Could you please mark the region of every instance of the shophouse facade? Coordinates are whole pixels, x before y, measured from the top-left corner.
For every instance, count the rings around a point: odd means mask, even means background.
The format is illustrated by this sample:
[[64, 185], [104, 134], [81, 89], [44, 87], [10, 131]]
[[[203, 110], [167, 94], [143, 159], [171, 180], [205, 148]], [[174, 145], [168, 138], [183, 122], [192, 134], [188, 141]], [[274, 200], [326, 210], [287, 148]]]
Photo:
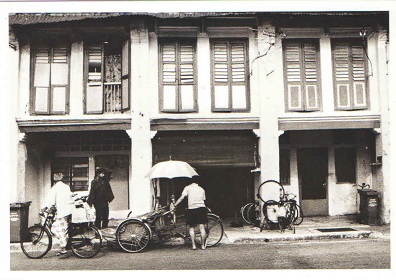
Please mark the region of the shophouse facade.
[[10, 14], [10, 94], [15, 95], [15, 123], [11, 134], [16, 156], [11, 167], [15, 170], [16, 179], [11, 186], [11, 201], [32, 201], [29, 218], [33, 222], [52, 183], [52, 173], [63, 170], [73, 191], [86, 192], [98, 166], [113, 170], [111, 184], [116, 198], [110, 205], [110, 211], [131, 210], [137, 214], [149, 211], [153, 205], [153, 184], [159, 184], [162, 203], [168, 203], [171, 194], [180, 195], [182, 184], [179, 180], [154, 182], [145, 176], [155, 163], [171, 159], [187, 161], [197, 170], [203, 180], [209, 206], [222, 217], [235, 217], [243, 204], [254, 201], [259, 183], [270, 179], [279, 180], [287, 191], [295, 194], [306, 215], [336, 215], [357, 214], [359, 203], [356, 183], [367, 183], [380, 192], [380, 221], [390, 222], [388, 62], [388, 12], [312, 13], [158, 13]]

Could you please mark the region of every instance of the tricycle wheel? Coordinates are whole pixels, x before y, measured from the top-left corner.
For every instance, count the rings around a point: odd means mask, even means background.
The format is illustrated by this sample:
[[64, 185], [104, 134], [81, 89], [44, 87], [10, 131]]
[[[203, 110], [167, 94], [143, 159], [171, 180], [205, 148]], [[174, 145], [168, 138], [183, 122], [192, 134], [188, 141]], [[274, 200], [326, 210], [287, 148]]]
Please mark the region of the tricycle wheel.
[[116, 231], [116, 239], [118, 244], [124, 252], [134, 253], [142, 251], [146, 248], [150, 240], [150, 230], [148, 226], [144, 223], [140, 221], [136, 220], [124, 220], [118, 227]]

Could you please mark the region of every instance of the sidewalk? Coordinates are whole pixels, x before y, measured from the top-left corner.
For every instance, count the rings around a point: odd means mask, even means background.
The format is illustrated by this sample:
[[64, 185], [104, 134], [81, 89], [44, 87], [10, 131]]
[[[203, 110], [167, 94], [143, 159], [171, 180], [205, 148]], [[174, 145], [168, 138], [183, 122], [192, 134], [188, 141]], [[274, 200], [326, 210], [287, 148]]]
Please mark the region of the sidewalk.
[[224, 225], [225, 235], [220, 243], [232, 244], [245, 243], [251, 244], [264, 243], [278, 241], [309, 240], [315, 240], [341, 238], [386, 238], [390, 239], [390, 225], [371, 226], [358, 223], [355, 215], [348, 215], [344, 216], [309, 217], [305, 217], [303, 223], [300, 225], [295, 227], [295, 231], [287, 229], [282, 233], [277, 229], [269, 230], [264, 229], [260, 233], [260, 228], [247, 225], [245, 223], [243, 227], [231, 227], [231, 221], [223, 221]]
[[[260, 228], [247, 225], [245, 223], [243, 227], [231, 227], [232, 220], [223, 220], [224, 230], [224, 235], [220, 243], [225, 244], [258, 244], [272, 242], [304, 240], [317, 240], [341, 238], [381, 238], [390, 239], [390, 225], [371, 226], [358, 223], [355, 215], [348, 215], [344, 216], [339, 216], [309, 217], [305, 217], [303, 223], [295, 228], [295, 234], [292, 230], [286, 229], [282, 234], [278, 229], [268, 230], [264, 229], [260, 233]], [[10, 252], [22, 252], [19, 243], [10, 243]], [[56, 246], [56, 238], [54, 241]]]

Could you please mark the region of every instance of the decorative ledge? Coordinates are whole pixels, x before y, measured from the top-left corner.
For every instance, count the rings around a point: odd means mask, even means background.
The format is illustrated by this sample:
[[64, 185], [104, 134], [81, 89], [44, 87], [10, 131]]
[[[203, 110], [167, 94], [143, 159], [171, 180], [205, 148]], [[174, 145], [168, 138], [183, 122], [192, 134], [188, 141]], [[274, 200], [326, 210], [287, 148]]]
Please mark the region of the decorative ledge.
[[365, 115], [363, 116], [337, 116], [315, 117], [283, 117], [279, 118], [279, 130], [308, 130], [319, 129], [317, 130], [326, 129], [366, 129], [370, 128], [372, 129], [381, 127], [380, 115]]
[[131, 129], [131, 118], [111, 118], [89, 119], [82, 118], [78, 119], [45, 119], [16, 119], [20, 132], [26, 133], [33, 132], [39, 132], [62, 131], [72, 131], [95, 130], [127, 130]]
[[179, 119], [165, 118], [151, 119], [151, 130], [154, 131], [179, 130], [251, 130], [259, 128], [259, 117], [255, 118], [189, 118]]

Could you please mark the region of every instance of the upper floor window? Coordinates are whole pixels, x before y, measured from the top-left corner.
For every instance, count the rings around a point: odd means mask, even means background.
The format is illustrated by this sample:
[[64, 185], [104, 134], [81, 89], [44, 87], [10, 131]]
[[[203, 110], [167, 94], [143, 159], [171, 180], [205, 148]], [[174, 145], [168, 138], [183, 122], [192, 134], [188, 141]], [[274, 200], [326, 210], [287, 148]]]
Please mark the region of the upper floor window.
[[317, 40], [283, 40], [284, 57], [285, 93], [286, 111], [317, 111], [321, 109], [321, 99], [319, 61], [319, 44]]
[[247, 42], [244, 40], [219, 40], [221, 39], [211, 41], [212, 69], [212, 110], [215, 111], [231, 112], [240, 111], [250, 111], [249, 79], [247, 47]]
[[86, 58], [85, 61], [85, 113], [90, 114], [117, 113], [123, 112], [129, 109], [129, 86], [128, 82], [129, 72], [129, 60], [128, 41], [122, 41], [117, 38], [112, 38], [102, 42], [88, 43], [85, 49]]
[[164, 41], [160, 43], [160, 108], [161, 112], [193, 112], [197, 111], [197, 87], [195, 63], [196, 51], [195, 42], [191, 41]]
[[340, 39], [334, 39], [332, 42], [333, 64], [335, 97], [335, 108], [340, 110], [368, 109], [367, 90], [367, 74], [365, 54], [365, 50], [361, 39], [350, 40]]
[[69, 51], [69, 45], [65, 42], [55, 38], [47, 39], [37, 38], [32, 49], [32, 71], [33, 75], [32, 79], [31, 110], [32, 114], [64, 114], [68, 113], [69, 95], [69, 60], [70, 56]]

